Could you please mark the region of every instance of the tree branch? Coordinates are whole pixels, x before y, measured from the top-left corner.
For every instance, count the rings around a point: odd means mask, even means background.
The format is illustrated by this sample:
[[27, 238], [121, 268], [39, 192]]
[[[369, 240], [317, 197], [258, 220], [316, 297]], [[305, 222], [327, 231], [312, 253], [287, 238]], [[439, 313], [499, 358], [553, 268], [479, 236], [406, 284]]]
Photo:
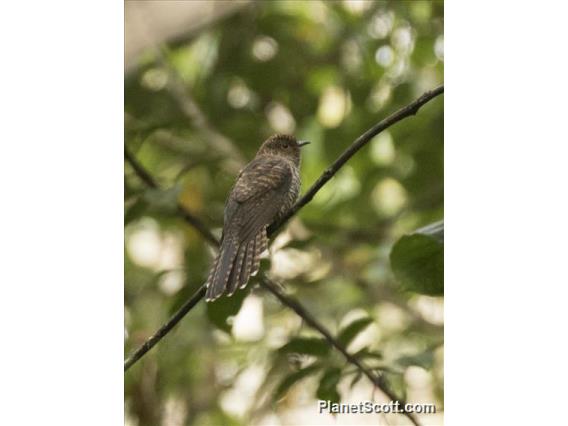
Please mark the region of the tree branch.
[[134, 155], [130, 152], [125, 145], [124, 154], [125, 152], [125, 158], [131, 166], [138, 177], [148, 186], [154, 189], [158, 187], [157, 183], [153, 177], [149, 173], [137, 160]]

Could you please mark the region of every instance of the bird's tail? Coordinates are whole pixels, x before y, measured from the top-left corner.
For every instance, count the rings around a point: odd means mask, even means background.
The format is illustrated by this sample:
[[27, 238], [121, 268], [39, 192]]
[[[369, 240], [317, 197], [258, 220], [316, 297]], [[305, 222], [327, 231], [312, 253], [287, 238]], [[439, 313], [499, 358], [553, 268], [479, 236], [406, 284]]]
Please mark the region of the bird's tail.
[[239, 288], [245, 287], [251, 275], [255, 275], [258, 271], [260, 266], [260, 255], [267, 249], [267, 241], [266, 228], [264, 227], [255, 237], [247, 241], [241, 243], [235, 238], [228, 237], [224, 238], [218, 255], [211, 269], [207, 282], [206, 301], [212, 301], [218, 298], [226, 291], [229, 297]]

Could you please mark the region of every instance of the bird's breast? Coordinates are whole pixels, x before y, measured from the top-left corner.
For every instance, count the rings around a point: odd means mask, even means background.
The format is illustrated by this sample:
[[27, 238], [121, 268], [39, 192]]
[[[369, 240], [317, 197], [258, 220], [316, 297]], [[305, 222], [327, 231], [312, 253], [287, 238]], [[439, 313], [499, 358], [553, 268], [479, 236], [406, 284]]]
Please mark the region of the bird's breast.
[[291, 175], [290, 186], [287, 192], [287, 195], [279, 213], [279, 217], [285, 214], [294, 204], [297, 200], [299, 195], [301, 183], [300, 179], [299, 168], [294, 165], [290, 165]]

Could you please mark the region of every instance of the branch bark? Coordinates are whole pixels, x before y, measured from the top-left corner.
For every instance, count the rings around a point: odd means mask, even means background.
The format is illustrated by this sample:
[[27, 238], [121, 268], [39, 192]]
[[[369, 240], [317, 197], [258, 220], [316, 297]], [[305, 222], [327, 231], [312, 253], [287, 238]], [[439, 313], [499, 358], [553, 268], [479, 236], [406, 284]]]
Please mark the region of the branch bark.
[[[392, 114], [371, 128], [353, 142], [320, 177], [281, 220], [271, 225], [268, 230], [269, 236], [273, 234], [305, 205], [311, 201], [315, 195], [337, 172], [353, 155], [379, 133], [405, 118], [416, 114], [423, 105], [443, 93], [445, 89], [441, 86], [433, 90], [425, 93], [415, 101]], [[260, 274], [260, 283], [276, 297], [279, 301], [293, 310], [311, 327], [315, 329], [351, 363], [357, 367], [370, 381], [393, 401], [400, 401], [403, 407], [405, 403], [389, 389], [382, 376], [376, 375], [348, 352], [299, 302], [281, 292], [278, 287], [265, 274]], [[124, 367], [126, 371], [163, 338], [205, 295], [205, 286], [202, 286], [167, 322], [125, 361]], [[180, 204], [178, 210], [182, 217], [189, 223], [211, 244], [218, 248], [220, 242], [197, 218]], [[125, 157], [139, 177], [149, 186], [156, 188], [156, 182], [152, 177], [125, 148]], [[410, 413], [404, 413], [414, 424], [418, 425], [416, 418]]]

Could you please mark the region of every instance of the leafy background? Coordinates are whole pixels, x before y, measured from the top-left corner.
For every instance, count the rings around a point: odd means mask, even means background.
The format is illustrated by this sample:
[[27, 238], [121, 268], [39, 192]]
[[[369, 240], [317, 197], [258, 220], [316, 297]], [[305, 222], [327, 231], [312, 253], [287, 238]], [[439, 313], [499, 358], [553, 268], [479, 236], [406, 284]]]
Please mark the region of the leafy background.
[[[443, 82], [443, 1], [377, 2], [270, 1], [246, 4], [206, 26], [145, 49], [125, 74], [125, 142], [128, 150], [156, 177], [162, 189], [148, 189], [127, 164], [125, 170], [125, 356], [151, 335], [205, 280], [214, 253], [200, 235], [176, 215], [176, 203], [181, 203], [220, 235], [224, 202], [240, 167], [252, 158], [261, 141], [275, 132], [292, 133], [313, 143], [303, 151], [302, 176], [304, 190], [354, 139], [385, 116]], [[411, 402], [435, 403], [439, 413], [423, 417], [424, 424], [441, 424], [443, 412], [443, 239], [435, 229], [413, 234], [417, 230], [443, 218], [443, 97], [439, 97], [408, 119], [377, 136], [340, 171], [272, 243], [269, 256], [261, 265], [371, 368], [383, 370], [392, 387]], [[352, 402], [387, 399], [295, 315], [253, 282], [235, 298], [208, 305], [200, 303], [173, 332], [125, 375], [125, 422], [129, 425], [186, 425], [407, 424], [401, 415], [317, 415], [317, 398]], [[147, 36], [152, 34], [152, 16], [146, 16]]]

